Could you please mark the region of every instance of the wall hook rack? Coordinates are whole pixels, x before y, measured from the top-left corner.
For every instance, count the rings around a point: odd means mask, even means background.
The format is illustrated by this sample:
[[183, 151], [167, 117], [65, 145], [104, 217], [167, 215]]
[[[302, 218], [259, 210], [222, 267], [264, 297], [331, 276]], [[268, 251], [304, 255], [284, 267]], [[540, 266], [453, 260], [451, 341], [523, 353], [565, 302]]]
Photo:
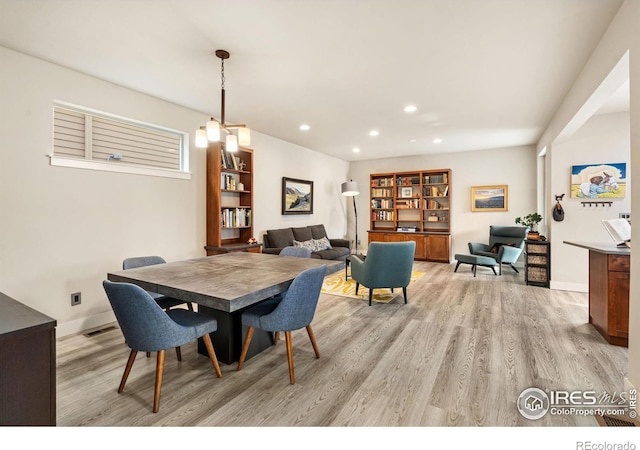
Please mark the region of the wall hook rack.
[[589, 206], [590, 207], [594, 206], [599, 207], [601, 204], [603, 207], [607, 205], [611, 207], [613, 202], [611, 201], [582, 201], [581, 203], [583, 207]]

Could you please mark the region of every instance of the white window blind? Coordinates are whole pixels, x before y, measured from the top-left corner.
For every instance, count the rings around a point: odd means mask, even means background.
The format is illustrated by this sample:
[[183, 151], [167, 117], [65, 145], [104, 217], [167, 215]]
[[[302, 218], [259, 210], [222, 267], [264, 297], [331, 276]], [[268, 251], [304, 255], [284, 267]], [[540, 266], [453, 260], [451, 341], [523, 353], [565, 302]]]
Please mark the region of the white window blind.
[[[188, 140], [188, 134], [131, 120], [66, 105], [54, 105], [53, 147], [52, 164], [124, 172], [171, 176], [166, 173], [187, 173], [186, 144]], [[92, 165], [81, 164], [76, 161], [100, 163]]]

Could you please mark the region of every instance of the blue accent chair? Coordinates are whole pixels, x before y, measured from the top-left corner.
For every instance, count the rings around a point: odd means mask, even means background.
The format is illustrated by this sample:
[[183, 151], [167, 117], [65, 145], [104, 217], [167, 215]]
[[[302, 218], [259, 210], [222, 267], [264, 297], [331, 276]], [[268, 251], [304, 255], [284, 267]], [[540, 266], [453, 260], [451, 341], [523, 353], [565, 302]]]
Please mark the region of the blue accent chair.
[[215, 371], [218, 378], [223, 377], [221, 372], [209, 334], [217, 330], [217, 320], [203, 314], [183, 309], [163, 310], [149, 294], [139, 286], [128, 283], [118, 283], [105, 280], [103, 286], [125, 339], [127, 345], [131, 350], [120, 385], [117, 392], [121, 393], [124, 388], [138, 351], [151, 352], [157, 352], [156, 374], [155, 381], [153, 413], [158, 412], [166, 349], [180, 346], [202, 337]]
[[[123, 261], [123, 270], [125, 270], [166, 263], [166, 262], [161, 256], [143, 256], [141, 257], [134, 257], [128, 258]], [[166, 310], [176, 306], [182, 305], [186, 303], [189, 310], [193, 312], [193, 307], [191, 303], [152, 292], [148, 292], [156, 301], [161, 307], [161, 308]]]
[[372, 305], [373, 290], [377, 288], [391, 288], [392, 292], [395, 287], [402, 287], [405, 304], [407, 303], [407, 293], [406, 288], [410, 284], [416, 245], [414, 241], [405, 241], [403, 242], [373, 242], [369, 245], [365, 260], [358, 255], [351, 255], [351, 276], [356, 282], [356, 296], [361, 284], [369, 289], [369, 306]]
[[290, 256], [306, 258], [310, 258], [312, 253], [310, 249], [302, 247], [287, 246], [280, 251], [279, 255], [284, 256]]
[[508, 264], [516, 273], [520, 273], [514, 265], [524, 250], [525, 242], [530, 228], [518, 226], [502, 226], [490, 225], [489, 244], [470, 242], [468, 244], [469, 250], [472, 255], [479, 255], [493, 258], [499, 265], [499, 274], [502, 275], [502, 264]]
[[291, 331], [306, 328], [317, 359], [320, 355], [311, 325], [315, 312], [327, 266], [323, 265], [302, 272], [295, 278], [280, 301], [267, 300], [247, 309], [241, 316], [241, 321], [243, 325], [248, 327], [241, 354], [238, 363], [237, 370], [241, 370], [245, 360], [253, 335], [255, 328], [270, 332], [277, 332], [284, 331], [286, 344], [290, 380], [290, 384], [295, 384]]

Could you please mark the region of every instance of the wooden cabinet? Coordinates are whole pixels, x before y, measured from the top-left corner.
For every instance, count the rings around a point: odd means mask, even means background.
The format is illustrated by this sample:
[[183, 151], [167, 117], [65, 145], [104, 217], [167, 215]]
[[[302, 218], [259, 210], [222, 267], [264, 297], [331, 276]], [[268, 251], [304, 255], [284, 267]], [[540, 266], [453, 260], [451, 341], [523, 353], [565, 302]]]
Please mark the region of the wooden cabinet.
[[589, 321], [610, 344], [628, 347], [629, 297], [630, 271], [630, 255], [610, 254], [589, 250]]
[[0, 426], [43, 426], [56, 424], [56, 369], [55, 320], [28, 307], [0, 293]]
[[226, 152], [222, 143], [209, 143], [207, 150], [207, 187], [206, 191], [207, 201], [207, 242], [205, 248], [208, 255], [224, 253], [231, 251], [260, 251], [260, 245], [248, 245], [249, 240], [253, 237], [253, 149], [240, 147], [236, 153]]
[[451, 218], [450, 213], [450, 194], [451, 170], [447, 169], [375, 174], [370, 175], [370, 195], [371, 203], [369, 241], [401, 241], [412, 240], [416, 242], [416, 259], [444, 262], [449, 263]]
[[550, 241], [529, 240], [525, 240], [525, 281], [527, 285], [539, 286], [549, 288], [550, 282]]
[[389, 232], [369, 230], [369, 242], [393, 242], [412, 241], [416, 242], [415, 259], [428, 261], [450, 263], [450, 234], [440, 234], [420, 232]]

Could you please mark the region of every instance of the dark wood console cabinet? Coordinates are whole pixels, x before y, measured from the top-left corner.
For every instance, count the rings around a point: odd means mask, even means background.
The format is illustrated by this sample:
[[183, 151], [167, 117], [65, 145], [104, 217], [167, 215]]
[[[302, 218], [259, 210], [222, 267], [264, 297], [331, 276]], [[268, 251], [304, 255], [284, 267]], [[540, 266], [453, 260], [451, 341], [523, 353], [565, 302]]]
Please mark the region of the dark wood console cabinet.
[[55, 328], [57, 324], [55, 320], [5, 295], [0, 292], [0, 426], [43, 426], [56, 424], [56, 361]]

